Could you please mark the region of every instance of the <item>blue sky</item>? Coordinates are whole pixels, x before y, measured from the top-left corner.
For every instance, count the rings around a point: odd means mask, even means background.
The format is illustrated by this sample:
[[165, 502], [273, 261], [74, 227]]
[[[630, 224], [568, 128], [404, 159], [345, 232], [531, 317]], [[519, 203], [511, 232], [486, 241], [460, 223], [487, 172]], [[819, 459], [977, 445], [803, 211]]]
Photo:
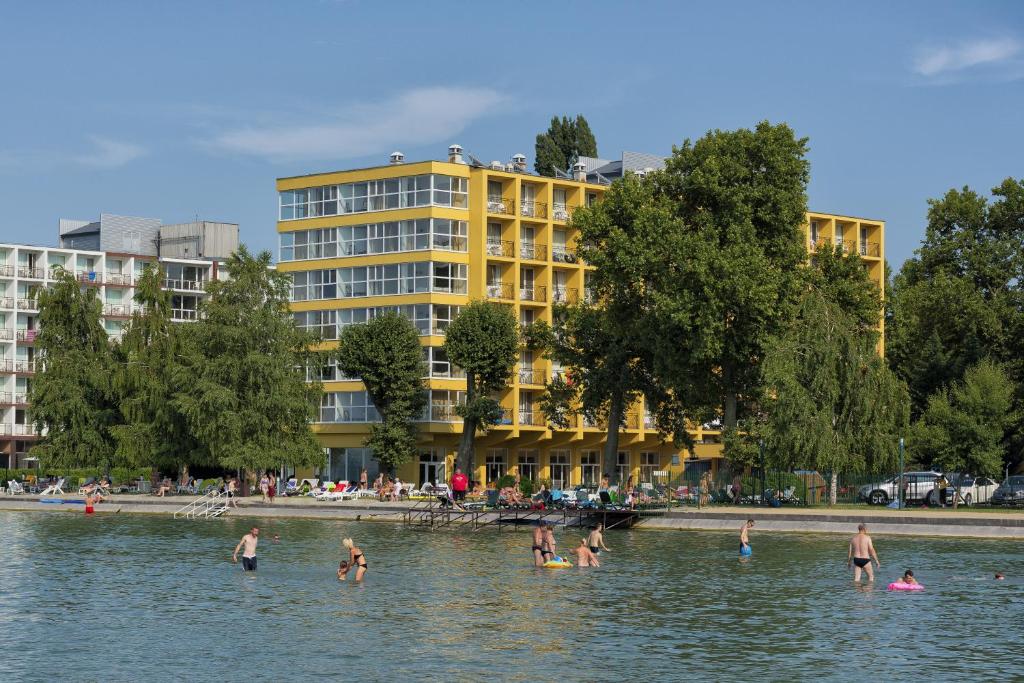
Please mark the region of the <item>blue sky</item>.
[[275, 249], [276, 177], [381, 163], [397, 147], [411, 160], [441, 157], [453, 141], [487, 162], [524, 151], [532, 162], [533, 140], [554, 114], [584, 113], [595, 131], [602, 156], [616, 157], [622, 149], [667, 154], [673, 145], [713, 128], [748, 127], [763, 119], [787, 122], [811, 140], [811, 208], [888, 220], [887, 255], [895, 267], [912, 254], [923, 233], [926, 199], [966, 184], [985, 192], [1007, 175], [1024, 176], [1024, 2], [715, 3], [716, 7], [677, 2], [377, 2], [362, 0], [287, 2], [5, 2], [0, 32], [0, 93], [0, 196], [4, 201], [0, 241], [55, 242], [58, 217], [95, 218], [102, 212], [154, 216], [171, 223], [199, 217], [240, 222], [243, 240], [255, 249]]

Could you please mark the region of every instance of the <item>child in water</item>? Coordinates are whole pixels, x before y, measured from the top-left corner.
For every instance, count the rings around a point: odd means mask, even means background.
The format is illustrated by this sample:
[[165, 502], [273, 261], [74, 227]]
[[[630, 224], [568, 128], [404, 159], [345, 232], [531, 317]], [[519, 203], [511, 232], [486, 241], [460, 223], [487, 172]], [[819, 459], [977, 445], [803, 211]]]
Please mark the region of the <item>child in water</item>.
[[349, 568], [349, 563], [344, 560], [340, 562], [339, 567], [337, 573], [337, 578], [342, 581], [346, 580], [346, 576], [348, 572]]
[[905, 584], [916, 585], [919, 583], [914, 577], [913, 571], [908, 569], [905, 572], [901, 580], [901, 582]]

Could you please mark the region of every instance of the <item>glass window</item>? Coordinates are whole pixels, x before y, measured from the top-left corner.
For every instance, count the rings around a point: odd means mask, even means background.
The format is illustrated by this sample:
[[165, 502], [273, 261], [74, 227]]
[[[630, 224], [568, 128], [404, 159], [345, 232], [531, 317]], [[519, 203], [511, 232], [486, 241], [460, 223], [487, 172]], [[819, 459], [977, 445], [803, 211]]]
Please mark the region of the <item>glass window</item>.
[[640, 481], [645, 482], [652, 483], [654, 479], [654, 472], [659, 469], [660, 461], [660, 454], [653, 452], [644, 452], [640, 454]]
[[596, 451], [584, 451], [581, 455], [581, 474], [583, 486], [597, 486], [600, 480], [600, 454]]
[[486, 456], [485, 467], [486, 483], [495, 482], [506, 474], [506, 449], [489, 449]]
[[617, 453], [616, 475], [619, 486], [623, 486], [627, 483], [631, 468], [630, 465], [630, 457], [628, 452], [620, 452]]
[[549, 457], [551, 484], [553, 489], [565, 489], [571, 487], [570, 472], [571, 474], [570, 459], [569, 452], [564, 450], [552, 450]]
[[521, 478], [533, 481], [538, 478], [538, 458], [537, 451], [533, 450], [526, 451], [522, 450], [518, 452], [517, 461], [517, 471]]

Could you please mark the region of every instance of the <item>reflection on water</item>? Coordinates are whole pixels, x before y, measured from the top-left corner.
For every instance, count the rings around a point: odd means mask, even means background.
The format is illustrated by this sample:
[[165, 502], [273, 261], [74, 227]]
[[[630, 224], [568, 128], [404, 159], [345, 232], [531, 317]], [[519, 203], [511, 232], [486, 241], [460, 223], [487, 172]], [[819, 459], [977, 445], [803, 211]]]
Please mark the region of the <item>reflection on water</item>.
[[[417, 532], [389, 523], [262, 519], [258, 575], [245, 575], [229, 556], [252, 519], [188, 522], [159, 517], [0, 512], [4, 559], [0, 565], [0, 615], [5, 655], [4, 679], [49, 680], [62, 671], [69, 680], [291, 680], [317, 675], [382, 680], [451, 677], [497, 681], [667, 679], [701, 677], [711, 681], [752, 676], [774, 680], [948, 679], [963, 675], [979, 680], [1021, 677], [1017, 640], [1024, 623], [1022, 554], [1016, 541], [875, 538], [882, 563], [877, 586], [853, 586], [847, 571], [845, 537], [753, 534], [754, 556], [738, 563], [736, 534], [665, 531], [608, 532], [606, 541], [611, 548], [598, 569], [545, 570], [532, 567], [528, 532]], [[369, 568], [363, 585], [336, 581], [341, 537], [351, 535], [367, 554]], [[928, 590], [918, 594], [889, 594], [884, 587], [910, 567]], [[558, 532], [560, 552], [577, 545], [579, 531]], [[1007, 572], [1007, 581], [990, 580], [995, 570]]]

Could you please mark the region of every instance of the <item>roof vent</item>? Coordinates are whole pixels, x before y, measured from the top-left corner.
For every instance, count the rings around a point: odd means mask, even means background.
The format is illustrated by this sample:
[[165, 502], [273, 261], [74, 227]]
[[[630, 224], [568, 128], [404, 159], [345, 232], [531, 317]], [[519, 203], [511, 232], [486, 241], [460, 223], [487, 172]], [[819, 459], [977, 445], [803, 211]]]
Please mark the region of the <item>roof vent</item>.
[[586, 167], [583, 162], [578, 161], [573, 164], [573, 176], [575, 180], [583, 182], [587, 182], [587, 176]]
[[462, 156], [463, 148], [457, 144], [451, 144], [448, 149], [448, 161], [451, 163], [456, 163], [461, 164], [465, 163]]
[[505, 165], [499, 161], [495, 160], [491, 162], [489, 166], [491, 170], [504, 171], [506, 170]]
[[516, 172], [522, 173], [526, 172], [526, 157], [523, 153], [518, 153], [513, 155], [511, 159], [511, 163]]
[[396, 151], [391, 154], [389, 158], [391, 164], [403, 164], [405, 156], [401, 151]]

